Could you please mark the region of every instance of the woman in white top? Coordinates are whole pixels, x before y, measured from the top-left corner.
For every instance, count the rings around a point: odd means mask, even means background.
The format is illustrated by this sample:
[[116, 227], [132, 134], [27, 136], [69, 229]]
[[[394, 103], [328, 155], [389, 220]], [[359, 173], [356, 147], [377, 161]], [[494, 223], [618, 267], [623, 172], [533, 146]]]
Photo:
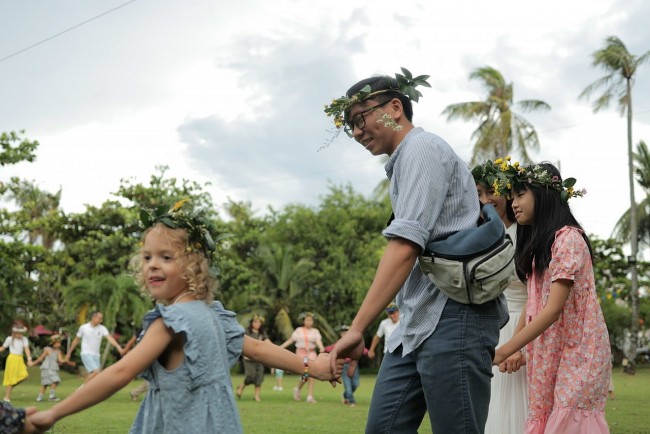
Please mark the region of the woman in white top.
[[[485, 434], [520, 434], [524, 432], [528, 406], [527, 389], [527, 377], [525, 365], [519, 371], [512, 373], [501, 373], [498, 366], [494, 366], [491, 387], [491, 396]], [[490, 161], [478, 166], [472, 170], [476, 184], [479, 199], [482, 204], [490, 203], [495, 207], [506, 227], [506, 232], [516, 244], [517, 223], [512, 208], [512, 201], [503, 196], [494, 195], [495, 191], [492, 186], [494, 174], [497, 167]], [[513, 280], [504, 292], [508, 306], [510, 321], [500, 330], [499, 346], [505, 343], [513, 336], [515, 329], [527, 300], [527, 293], [526, 286], [513, 274]]]
[[8, 348], [10, 352], [6, 362], [3, 384], [6, 388], [5, 395], [3, 401], [10, 402], [12, 389], [18, 384], [27, 378], [28, 374], [26, 365], [24, 361], [24, 354], [26, 354], [31, 367], [32, 359], [29, 347], [29, 341], [24, 335], [27, 331], [27, 327], [25, 322], [21, 320], [15, 320], [12, 325], [12, 334], [6, 338], [2, 346], [0, 346], [0, 353]]

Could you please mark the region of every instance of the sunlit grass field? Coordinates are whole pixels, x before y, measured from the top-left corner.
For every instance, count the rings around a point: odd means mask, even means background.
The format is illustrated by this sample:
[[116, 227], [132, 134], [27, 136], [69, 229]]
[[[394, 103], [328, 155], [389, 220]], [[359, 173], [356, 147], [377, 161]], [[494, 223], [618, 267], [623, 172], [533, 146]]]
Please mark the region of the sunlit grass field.
[[[292, 401], [292, 390], [298, 379], [291, 374], [284, 377], [284, 391], [273, 391], [274, 377], [268, 374], [262, 387], [262, 402], [254, 402], [252, 385], [247, 387], [242, 398], [238, 403], [245, 434], [272, 434], [277, 433], [302, 434], [322, 433], [351, 434], [363, 433], [370, 399], [375, 379], [375, 375], [362, 375], [360, 387], [356, 394], [357, 406], [352, 408], [343, 405], [341, 401], [342, 385], [333, 388], [327, 383], [317, 383], [315, 392], [316, 404]], [[642, 365], [635, 376], [628, 376], [615, 369], [614, 377], [616, 398], [609, 402], [607, 408], [607, 418], [612, 434], [635, 434], [650, 433], [650, 366]], [[139, 384], [133, 383], [104, 402], [90, 409], [60, 421], [51, 432], [58, 434], [96, 434], [127, 433], [140, 403], [132, 401], [127, 392]], [[47, 402], [35, 402], [40, 383], [40, 373], [38, 367], [29, 368], [30, 377], [14, 389], [11, 402], [18, 407], [33, 406], [43, 410], [54, 404]], [[81, 384], [81, 378], [62, 372], [62, 382], [57, 392], [60, 396], [65, 397]], [[429, 421], [426, 417], [419, 431], [425, 433], [431, 432]], [[235, 375], [232, 382], [235, 388], [242, 380], [242, 376]]]

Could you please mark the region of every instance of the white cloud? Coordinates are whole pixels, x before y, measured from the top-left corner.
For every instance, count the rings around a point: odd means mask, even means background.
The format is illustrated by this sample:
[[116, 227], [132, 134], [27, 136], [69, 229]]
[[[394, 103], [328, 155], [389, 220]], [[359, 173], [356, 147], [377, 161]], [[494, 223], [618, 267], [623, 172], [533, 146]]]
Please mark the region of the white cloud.
[[[446, 138], [466, 161], [471, 157], [470, 136], [476, 125], [460, 121], [447, 122], [441, 112], [447, 104], [481, 98], [484, 91], [467, 77], [475, 67], [493, 65], [515, 84], [515, 99], [544, 99], [554, 108], [550, 113], [524, 115], [539, 129], [542, 145], [538, 160], [560, 161], [564, 176], [574, 176], [590, 191], [586, 197], [571, 202], [586, 230], [606, 237], [617, 219], [628, 206], [625, 122], [614, 109], [593, 115], [587, 102], [576, 100], [582, 88], [604, 74], [592, 68], [590, 54], [601, 47], [606, 35], [618, 35], [634, 54], [649, 50], [650, 30], [645, 21], [650, 8], [646, 1], [603, 0], [572, 2], [553, 0], [538, 4], [504, 1], [497, 5], [464, 0], [448, 3], [406, 2], [396, 11], [394, 3], [334, 0], [325, 4], [292, 0], [246, 0], [226, 5], [204, 0], [185, 1], [137, 1], [0, 63], [1, 131], [26, 129], [28, 137], [41, 141], [37, 162], [2, 169], [0, 181], [14, 175], [35, 180], [40, 187], [52, 191], [63, 188], [63, 208], [68, 212], [82, 211], [85, 203], [97, 205], [118, 189], [120, 178], [133, 178], [146, 183], [157, 165], [170, 165], [170, 175], [214, 184], [210, 190], [217, 204], [229, 198], [251, 201], [256, 209], [296, 202], [314, 204], [331, 183], [349, 183], [368, 195], [384, 176], [380, 160], [369, 156], [362, 147], [342, 136], [320, 153], [330, 125], [322, 112], [323, 105], [358, 80], [377, 73], [393, 74], [403, 65], [416, 74], [430, 74], [432, 86], [415, 107], [415, 123]], [[53, 3], [3, 2], [3, 25], [0, 29], [0, 58], [126, 2], [74, 0], [63, 9]], [[650, 65], [640, 67], [635, 89], [635, 143], [642, 138], [650, 141]]]

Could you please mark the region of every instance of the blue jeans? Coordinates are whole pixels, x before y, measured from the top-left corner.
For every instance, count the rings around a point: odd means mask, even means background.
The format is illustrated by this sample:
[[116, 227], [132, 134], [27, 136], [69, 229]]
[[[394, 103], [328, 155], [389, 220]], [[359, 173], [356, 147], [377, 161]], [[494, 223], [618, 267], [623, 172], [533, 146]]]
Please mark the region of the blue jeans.
[[450, 299], [446, 304], [436, 330], [414, 352], [402, 357], [402, 346], [384, 356], [371, 401], [366, 430], [367, 434], [392, 433], [406, 434], [416, 433], [428, 409], [433, 433], [483, 433], [488, 413], [494, 352], [499, 336], [499, 320], [495, 301], [479, 305], [464, 305]]
[[352, 377], [348, 377], [347, 371], [349, 364], [345, 363], [343, 367], [343, 372], [342, 379], [344, 387], [344, 391], [343, 396], [350, 404], [356, 403], [355, 399], [353, 394], [359, 386], [360, 376], [358, 367], [356, 368]]

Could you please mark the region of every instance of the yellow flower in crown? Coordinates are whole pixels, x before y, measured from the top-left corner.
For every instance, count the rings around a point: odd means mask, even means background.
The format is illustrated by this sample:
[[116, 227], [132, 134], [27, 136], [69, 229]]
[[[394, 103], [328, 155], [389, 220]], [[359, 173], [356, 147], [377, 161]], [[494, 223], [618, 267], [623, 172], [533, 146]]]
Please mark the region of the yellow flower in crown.
[[492, 185], [492, 187], [494, 191], [494, 195], [496, 196], [500, 196], [500, 184], [498, 180], [495, 180]]
[[181, 209], [185, 204], [189, 202], [190, 199], [189, 198], [185, 198], [176, 202], [171, 209], [170, 212], [175, 212]]

